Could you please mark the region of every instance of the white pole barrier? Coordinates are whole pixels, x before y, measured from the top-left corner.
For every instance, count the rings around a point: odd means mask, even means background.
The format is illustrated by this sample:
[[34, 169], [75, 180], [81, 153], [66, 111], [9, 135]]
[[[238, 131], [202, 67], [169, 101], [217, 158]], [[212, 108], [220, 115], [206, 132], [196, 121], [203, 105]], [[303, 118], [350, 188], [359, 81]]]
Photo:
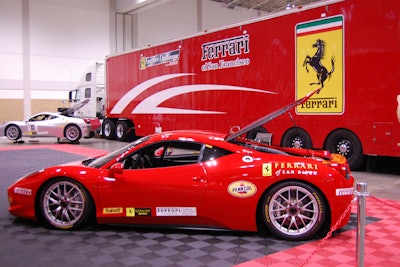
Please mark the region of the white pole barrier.
[[357, 266], [360, 267], [364, 267], [365, 242], [365, 238], [366, 210], [366, 197], [370, 195], [367, 191], [367, 183], [363, 182], [359, 182], [357, 183], [356, 194], [358, 199], [357, 214], [358, 223], [357, 224]]

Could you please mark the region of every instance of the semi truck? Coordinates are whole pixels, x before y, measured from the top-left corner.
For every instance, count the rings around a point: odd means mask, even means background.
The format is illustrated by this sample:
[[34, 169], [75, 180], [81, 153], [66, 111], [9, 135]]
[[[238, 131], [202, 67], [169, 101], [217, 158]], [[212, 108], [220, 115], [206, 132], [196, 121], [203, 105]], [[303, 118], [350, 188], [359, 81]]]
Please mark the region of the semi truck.
[[[366, 155], [400, 157], [400, 1], [387, 0], [382, 4], [372, 0], [327, 0], [274, 13], [261, 18], [213, 30], [205, 31], [194, 35], [109, 56], [105, 60], [105, 95], [96, 98], [104, 101], [104, 111], [102, 126], [102, 138], [124, 141], [151, 133], [179, 129], [195, 129], [228, 132], [232, 126], [242, 127], [267, 113], [304, 96], [315, 89], [322, 89], [304, 104], [261, 127], [256, 131], [271, 133], [271, 144], [292, 147], [324, 149], [346, 156], [353, 171], [364, 166]], [[249, 138], [254, 138], [257, 133], [250, 133]]]

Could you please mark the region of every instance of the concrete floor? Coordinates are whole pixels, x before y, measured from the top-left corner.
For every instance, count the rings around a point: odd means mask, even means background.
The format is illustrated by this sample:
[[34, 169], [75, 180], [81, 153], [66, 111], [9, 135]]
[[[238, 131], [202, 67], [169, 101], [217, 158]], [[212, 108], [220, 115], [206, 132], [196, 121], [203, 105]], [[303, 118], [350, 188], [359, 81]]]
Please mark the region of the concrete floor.
[[[371, 195], [380, 198], [395, 200], [400, 200], [400, 158], [380, 157], [370, 157], [368, 161], [367, 171], [357, 171], [353, 172], [356, 182], [363, 182], [367, 183], [367, 190]], [[81, 139], [78, 145], [103, 150], [111, 151], [126, 145], [128, 143], [106, 140], [99, 138], [92, 138], [90, 139]], [[57, 142], [57, 139], [53, 138], [25, 138], [25, 143], [14, 143], [3, 137], [0, 140], [0, 147], [9, 147], [7, 148], [25, 146], [38, 146], [46, 144], [53, 144]]]

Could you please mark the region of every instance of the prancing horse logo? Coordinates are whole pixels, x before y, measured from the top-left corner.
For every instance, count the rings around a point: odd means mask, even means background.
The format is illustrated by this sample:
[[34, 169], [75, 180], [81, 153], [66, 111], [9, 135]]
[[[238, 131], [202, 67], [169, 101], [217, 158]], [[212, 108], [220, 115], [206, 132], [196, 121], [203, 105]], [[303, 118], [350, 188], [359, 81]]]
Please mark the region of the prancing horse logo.
[[303, 65], [306, 69], [308, 73], [310, 71], [309, 70], [306, 65], [310, 65], [313, 69], [316, 72], [318, 81], [316, 82], [310, 83], [310, 85], [312, 85], [316, 84], [321, 85], [321, 88], [325, 87], [324, 86], [324, 81], [328, 78], [330, 78], [335, 68], [334, 69], [335, 58], [336, 57], [332, 56], [331, 61], [332, 67], [330, 73], [323, 65], [321, 61], [324, 58], [326, 46], [325, 41], [319, 39], [311, 46], [317, 48], [317, 50], [315, 54], [311, 57], [307, 55], [303, 63]]

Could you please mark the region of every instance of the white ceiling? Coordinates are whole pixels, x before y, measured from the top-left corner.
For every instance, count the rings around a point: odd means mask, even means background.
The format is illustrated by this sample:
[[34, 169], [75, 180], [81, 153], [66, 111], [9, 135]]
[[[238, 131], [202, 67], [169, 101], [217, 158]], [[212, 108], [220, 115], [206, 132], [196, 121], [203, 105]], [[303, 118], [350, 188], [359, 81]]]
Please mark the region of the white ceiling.
[[[228, 8], [233, 9], [236, 7], [246, 8], [252, 10], [257, 10], [269, 13], [292, 8], [320, 1], [322, 0], [198, 0], [201, 1], [209, 1], [218, 2], [224, 5]], [[132, 13], [142, 10], [146, 8], [150, 8], [162, 4], [172, 0], [116, 0], [116, 11], [123, 14]]]

